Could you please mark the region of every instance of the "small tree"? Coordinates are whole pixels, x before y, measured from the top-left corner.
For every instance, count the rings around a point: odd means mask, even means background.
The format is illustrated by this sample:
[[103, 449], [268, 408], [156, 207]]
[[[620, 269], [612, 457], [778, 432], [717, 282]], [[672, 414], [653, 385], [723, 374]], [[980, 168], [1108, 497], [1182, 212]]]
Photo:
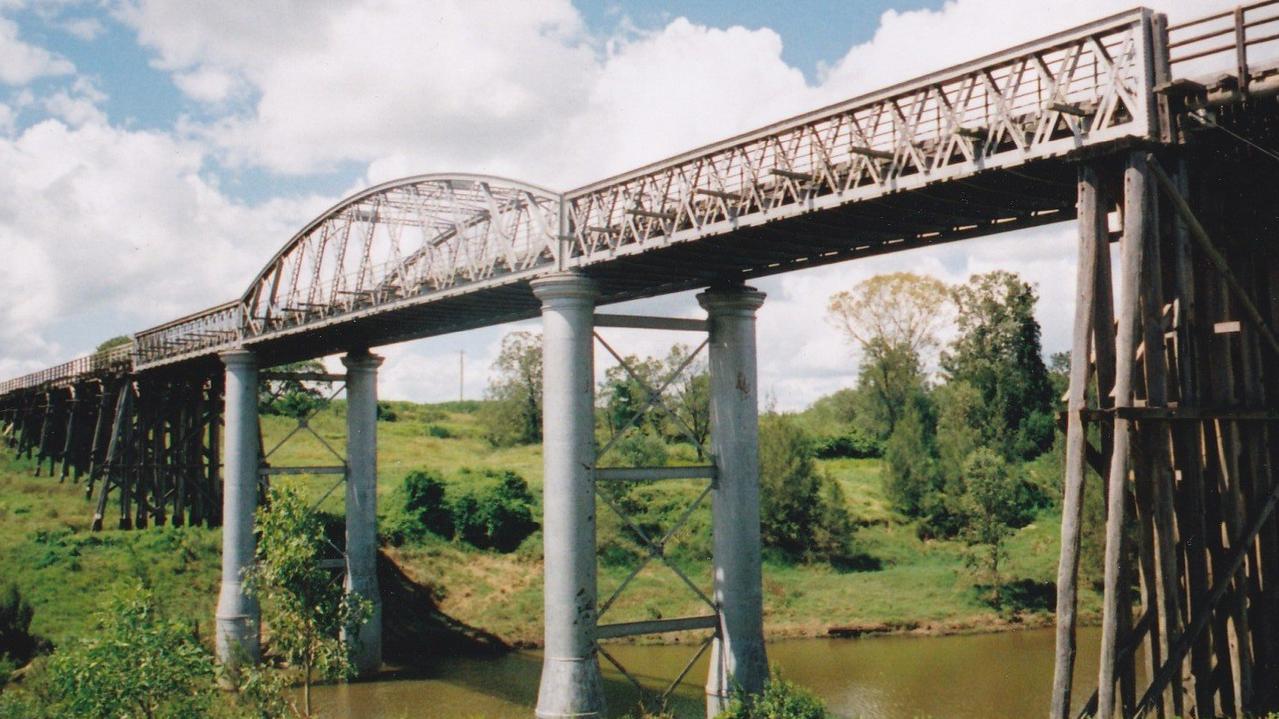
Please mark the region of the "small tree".
[[503, 337], [499, 354], [493, 365], [494, 374], [486, 393], [489, 402], [482, 410], [480, 419], [486, 427], [489, 440], [499, 446], [540, 442], [542, 427], [542, 370], [543, 356], [541, 335], [522, 331], [508, 334]]
[[217, 694], [213, 659], [199, 642], [191, 626], [163, 616], [158, 610], [153, 595], [139, 584], [127, 592], [113, 597], [95, 617], [96, 629], [78, 642], [55, 653], [49, 665], [49, 689], [56, 702], [54, 715], [107, 719], [129, 716], [153, 718], [207, 716]]
[[272, 490], [269, 503], [258, 511], [256, 525], [259, 536], [255, 566], [247, 572], [247, 588], [262, 600], [264, 616], [272, 631], [272, 647], [292, 666], [301, 671], [304, 689], [303, 716], [312, 715], [311, 686], [316, 677], [331, 679], [350, 677], [353, 669], [347, 646], [338, 638], [344, 628], [350, 636], [366, 620], [371, 610], [367, 600], [347, 593], [319, 563], [321, 546], [327, 541], [320, 516], [292, 490]]
[[[684, 425], [672, 433], [682, 437], [685, 428], [697, 442], [695, 449], [698, 461], [704, 459], [703, 447], [708, 443], [710, 425], [710, 380], [707, 363], [702, 359], [692, 361], [672, 383], [668, 390], [670, 410]], [[675, 344], [665, 359], [665, 373], [669, 374], [685, 363], [691, 350], [685, 344]]]
[[[297, 418], [305, 416], [328, 405], [328, 398], [317, 383], [304, 380], [291, 379], [271, 380], [260, 383], [259, 392], [259, 411], [263, 414], [281, 415]], [[325, 373], [325, 368], [320, 360], [307, 360], [274, 367], [275, 371], [294, 373]]]
[[838, 558], [846, 553], [851, 527], [842, 490], [820, 471], [815, 462], [813, 443], [792, 417], [770, 413], [760, 420], [759, 449], [761, 477], [761, 538], [763, 545], [777, 549], [791, 559]]
[[1016, 519], [1020, 481], [1000, 454], [988, 448], [979, 448], [970, 454], [964, 466], [964, 473], [966, 489], [963, 501], [967, 516], [967, 525], [963, 533], [967, 543], [978, 551], [970, 559], [970, 563], [984, 569], [991, 584], [994, 606], [1000, 606], [1002, 582], [999, 570], [1001, 561], [1007, 557], [1005, 542]]
[[939, 489], [927, 428], [922, 413], [916, 406], [910, 405], [886, 443], [884, 453], [885, 491], [894, 508], [911, 517], [923, 515], [926, 500]]

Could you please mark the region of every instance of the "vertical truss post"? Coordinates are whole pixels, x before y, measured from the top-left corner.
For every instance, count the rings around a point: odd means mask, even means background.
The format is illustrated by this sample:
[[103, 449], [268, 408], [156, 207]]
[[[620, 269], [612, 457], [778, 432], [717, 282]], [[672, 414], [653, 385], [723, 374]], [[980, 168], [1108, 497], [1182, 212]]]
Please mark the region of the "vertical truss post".
[[604, 716], [605, 705], [596, 649], [596, 529], [592, 465], [594, 457], [593, 366], [593, 315], [597, 289], [591, 280], [575, 272], [555, 273], [531, 282], [533, 291], [542, 304], [544, 356], [543, 404], [544, 490], [544, 580], [545, 650], [536, 713], [541, 718]]
[[707, 717], [713, 717], [723, 710], [734, 687], [752, 693], [761, 691], [769, 673], [763, 637], [758, 438], [758, 392], [756, 362], [755, 315], [766, 295], [752, 288], [742, 286], [725, 289], [712, 289], [697, 296], [700, 303], [707, 311], [710, 325], [709, 357], [711, 386], [711, 425], [712, 451], [718, 471], [712, 506], [714, 598], [720, 617], [719, 630], [713, 644], [707, 683]]
[[365, 352], [347, 354], [342, 360], [346, 367], [347, 419], [347, 475], [345, 505], [346, 527], [346, 590], [367, 600], [373, 605], [367, 622], [356, 630], [354, 636], [345, 636], [345, 640], [352, 644], [355, 668], [362, 675], [376, 671], [382, 663], [382, 608], [377, 575], [377, 526], [376, 503], [377, 477], [377, 370], [384, 358]]
[[255, 548], [253, 517], [256, 506], [259, 469], [258, 424], [258, 370], [256, 356], [250, 351], [238, 349], [220, 354], [226, 368], [226, 428], [223, 444], [225, 463], [223, 500], [222, 563], [221, 589], [216, 614], [216, 645], [218, 658], [225, 664], [232, 665], [242, 661], [256, 663], [259, 658], [260, 615], [256, 599], [245, 592], [242, 573], [253, 563]]

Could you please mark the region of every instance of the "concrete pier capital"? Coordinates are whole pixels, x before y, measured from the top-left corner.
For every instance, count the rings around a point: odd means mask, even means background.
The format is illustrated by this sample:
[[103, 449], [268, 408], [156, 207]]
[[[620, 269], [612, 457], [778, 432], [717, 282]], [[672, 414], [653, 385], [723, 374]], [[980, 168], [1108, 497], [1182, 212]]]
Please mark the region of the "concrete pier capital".
[[732, 315], [753, 317], [764, 302], [767, 294], [755, 288], [744, 285], [711, 288], [699, 293], [696, 297], [700, 305], [709, 313], [716, 316]]
[[589, 304], [592, 308], [599, 294], [598, 287], [594, 280], [576, 271], [558, 272], [534, 279], [530, 283], [534, 295], [543, 302], [544, 308], [551, 305], [568, 304]]
[[218, 356], [228, 370], [249, 367], [257, 369], [257, 354], [250, 350], [242, 348], [235, 348], [218, 353]]
[[357, 351], [347, 353], [341, 357], [341, 361], [349, 372], [370, 372], [374, 371], [382, 365], [386, 358], [379, 355], [373, 354], [367, 351]]

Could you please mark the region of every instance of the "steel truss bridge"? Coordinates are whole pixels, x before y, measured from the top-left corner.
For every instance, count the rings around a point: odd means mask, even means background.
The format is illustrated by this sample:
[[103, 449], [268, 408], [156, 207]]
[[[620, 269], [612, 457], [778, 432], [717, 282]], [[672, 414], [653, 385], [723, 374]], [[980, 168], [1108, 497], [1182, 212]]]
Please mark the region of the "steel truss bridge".
[[[247, 349], [263, 367], [534, 317], [543, 311], [529, 281], [572, 270], [594, 282], [598, 305], [706, 287], [731, 287], [760, 276], [1075, 219], [1080, 225], [1080, 272], [1069, 412], [1057, 672], [1051, 715], [1063, 718], [1081, 703], [1071, 695], [1081, 495], [1088, 470], [1106, 479], [1109, 502], [1101, 685], [1083, 710], [1100, 715], [1225, 715], [1279, 705], [1279, 532], [1270, 518], [1279, 497], [1279, 449], [1272, 435], [1279, 412], [1279, 257], [1267, 242], [1279, 223], [1276, 109], [1279, 5], [1270, 0], [1174, 25], [1148, 9], [1131, 10], [805, 114], [564, 193], [492, 176], [428, 174], [381, 184], [342, 201], [294, 234], [235, 299], [132, 335], [128, 344], [0, 384], [0, 413], [8, 443], [66, 477], [85, 475], [100, 526], [113, 491], [120, 499], [120, 525], [221, 522], [222, 353]], [[1119, 296], [1111, 294], [1110, 242], [1120, 241]], [[1128, 583], [1139, 587], [1138, 606], [1129, 607]], [[691, 329], [670, 319], [652, 326]], [[1139, 646], [1147, 672], [1135, 672]], [[1084, 430], [1099, 427], [1101, 446]]]

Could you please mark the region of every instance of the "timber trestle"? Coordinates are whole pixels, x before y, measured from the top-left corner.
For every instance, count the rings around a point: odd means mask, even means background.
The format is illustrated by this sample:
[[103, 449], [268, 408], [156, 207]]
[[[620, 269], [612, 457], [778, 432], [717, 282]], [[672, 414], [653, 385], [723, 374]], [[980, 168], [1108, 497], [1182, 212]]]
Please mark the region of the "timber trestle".
[[220, 525], [221, 511], [219, 464], [222, 385], [219, 376], [157, 378], [105, 373], [99, 376], [0, 396], [0, 416], [4, 441], [18, 454], [35, 460], [34, 473], [83, 484], [86, 497], [92, 500], [94, 530], [108, 525], [123, 528], [144, 528], [151, 525]]
[[[1273, 241], [1279, 213], [1272, 196], [1279, 185], [1279, 160], [1233, 137], [1232, 132], [1276, 138], [1276, 114], [1255, 108], [1214, 112], [1213, 129], [1191, 120], [1182, 147], [1153, 153], [1139, 149], [1122, 160], [1083, 163], [1079, 177], [1079, 273], [1067, 425], [1067, 462], [1058, 591], [1058, 645], [1052, 716], [1161, 716], [1233, 716], [1279, 707], [1279, 525], [1274, 515], [1279, 492], [1279, 352], [1279, 255]], [[1084, 493], [1099, 492], [1106, 504], [1102, 637], [1098, 688], [1081, 706], [1071, 693]], [[1109, 229], [1121, 227], [1118, 267], [1110, 267]]]

